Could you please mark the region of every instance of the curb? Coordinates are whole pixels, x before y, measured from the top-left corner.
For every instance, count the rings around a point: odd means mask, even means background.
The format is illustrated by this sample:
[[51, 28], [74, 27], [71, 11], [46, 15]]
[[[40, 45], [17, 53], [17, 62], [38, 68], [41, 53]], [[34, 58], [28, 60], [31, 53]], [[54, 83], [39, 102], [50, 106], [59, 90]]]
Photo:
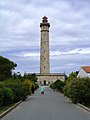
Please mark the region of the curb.
[[90, 112], [90, 108], [87, 107], [79, 103], [76, 105], [78, 105], [82, 108], [89, 112]]
[[61, 92], [59, 93], [69, 101], [72, 102], [70, 98], [66, 96], [62, 93]]
[[11, 107], [7, 110], [1, 114], [0, 115], [0, 120], [2, 118], [8, 113], [16, 107], [22, 102], [22, 100], [20, 101]]
[[[79, 103], [75, 104], [87, 111], [90, 112], [90, 108], [87, 107]], [[63, 96], [71, 102], [72, 102], [70, 98], [66, 96], [62, 93], [61, 93]]]

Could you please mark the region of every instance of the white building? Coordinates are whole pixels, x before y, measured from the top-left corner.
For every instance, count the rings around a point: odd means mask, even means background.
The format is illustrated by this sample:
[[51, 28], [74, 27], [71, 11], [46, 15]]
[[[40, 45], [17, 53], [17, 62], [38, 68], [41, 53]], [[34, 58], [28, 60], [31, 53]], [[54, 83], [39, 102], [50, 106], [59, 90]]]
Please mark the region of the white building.
[[89, 77], [90, 79], [90, 66], [82, 66], [80, 69], [78, 74], [77, 77], [84, 78], [85, 77]]

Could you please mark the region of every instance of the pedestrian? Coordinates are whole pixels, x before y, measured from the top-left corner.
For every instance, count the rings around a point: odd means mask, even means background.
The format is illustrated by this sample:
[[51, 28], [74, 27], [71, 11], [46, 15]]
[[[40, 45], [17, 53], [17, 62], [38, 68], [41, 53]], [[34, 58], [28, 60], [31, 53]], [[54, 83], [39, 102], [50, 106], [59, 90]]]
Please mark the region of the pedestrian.
[[35, 89], [33, 85], [32, 86], [31, 88], [32, 94], [34, 94]]
[[45, 88], [42, 84], [40, 87], [40, 93], [43, 94], [45, 93]]

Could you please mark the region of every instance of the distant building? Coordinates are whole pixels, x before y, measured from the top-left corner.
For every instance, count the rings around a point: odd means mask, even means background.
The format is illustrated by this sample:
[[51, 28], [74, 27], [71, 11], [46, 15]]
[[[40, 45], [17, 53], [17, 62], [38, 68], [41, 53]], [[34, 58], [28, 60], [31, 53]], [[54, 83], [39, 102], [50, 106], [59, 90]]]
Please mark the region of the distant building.
[[90, 79], [90, 66], [82, 66], [80, 69], [78, 74], [77, 77], [84, 78], [85, 77], [89, 77]]

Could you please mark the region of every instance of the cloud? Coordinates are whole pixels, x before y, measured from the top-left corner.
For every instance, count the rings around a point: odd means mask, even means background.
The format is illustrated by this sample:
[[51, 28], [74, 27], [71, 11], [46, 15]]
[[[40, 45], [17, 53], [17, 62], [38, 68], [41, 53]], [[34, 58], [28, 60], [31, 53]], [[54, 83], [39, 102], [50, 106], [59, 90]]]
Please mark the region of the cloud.
[[37, 53], [28, 53], [23, 55], [25, 56], [23, 57], [36, 57], [40, 55]]
[[82, 48], [84, 49], [80, 48], [79, 48], [72, 50], [63, 52], [57, 51], [53, 51], [51, 52], [51, 56], [56, 56], [65, 55], [69, 55], [80, 54], [78, 55], [85, 54], [90, 54], [90, 48]]
[[[77, 55], [89, 55], [90, 53], [90, 48], [76, 48], [78, 49], [73, 49], [61, 52], [59, 51], [50, 51], [50, 55], [51, 57], [58, 56], [64, 56], [71, 55], [71, 56], [79, 54]], [[26, 57], [24, 58], [32, 57], [30, 58], [35, 57], [40, 57], [40, 53], [38, 50], [38, 53], [36, 49], [35, 52], [30, 51], [32, 52], [27, 52], [27, 49], [26, 52], [23, 52], [19, 51], [21, 52], [17, 52], [13, 55], [19, 57], [24, 57], [22, 58]], [[11, 54], [11, 53], [10, 52], [10, 54]], [[19, 53], [19, 54], [18, 55], [18, 53]]]
[[[64, 69], [68, 71], [70, 71], [74, 68], [74, 70], [77, 69], [82, 64], [89, 64], [90, 48], [90, 1], [88, 0], [58, 0], [37, 0], [39, 1], [33, 0], [1, 0], [0, 3], [0, 54], [5, 56], [16, 61], [18, 64], [17, 70], [23, 71], [27, 70], [29, 71], [28, 65], [32, 62], [32, 69], [29, 70], [32, 71], [37, 71], [39, 70], [38, 66], [39, 62], [40, 40], [40, 27], [39, 27], [41, 20], [42, 16], [45, 15], [49, 17], [50, 27], [50, 39], [51, 63], [55, 63], [52, 66], [52, 71], [59, 71], [59, 68], [56, 66], [62, 66], [60, 67], [64, 72]], [[55, 62], [60, 60], [64, 60], [66, 61], [61, 64], [60, 63], [56, 64]], [[68, 66], [73, 63], [76, 67], [71, 68]], [[21, 66], [24, 65], [25, 63], [25, 67], [22, 68]], [[63, 65], [65, 63], [66, 67]], [[17, 55], [17, 60], [16, 58]]]

